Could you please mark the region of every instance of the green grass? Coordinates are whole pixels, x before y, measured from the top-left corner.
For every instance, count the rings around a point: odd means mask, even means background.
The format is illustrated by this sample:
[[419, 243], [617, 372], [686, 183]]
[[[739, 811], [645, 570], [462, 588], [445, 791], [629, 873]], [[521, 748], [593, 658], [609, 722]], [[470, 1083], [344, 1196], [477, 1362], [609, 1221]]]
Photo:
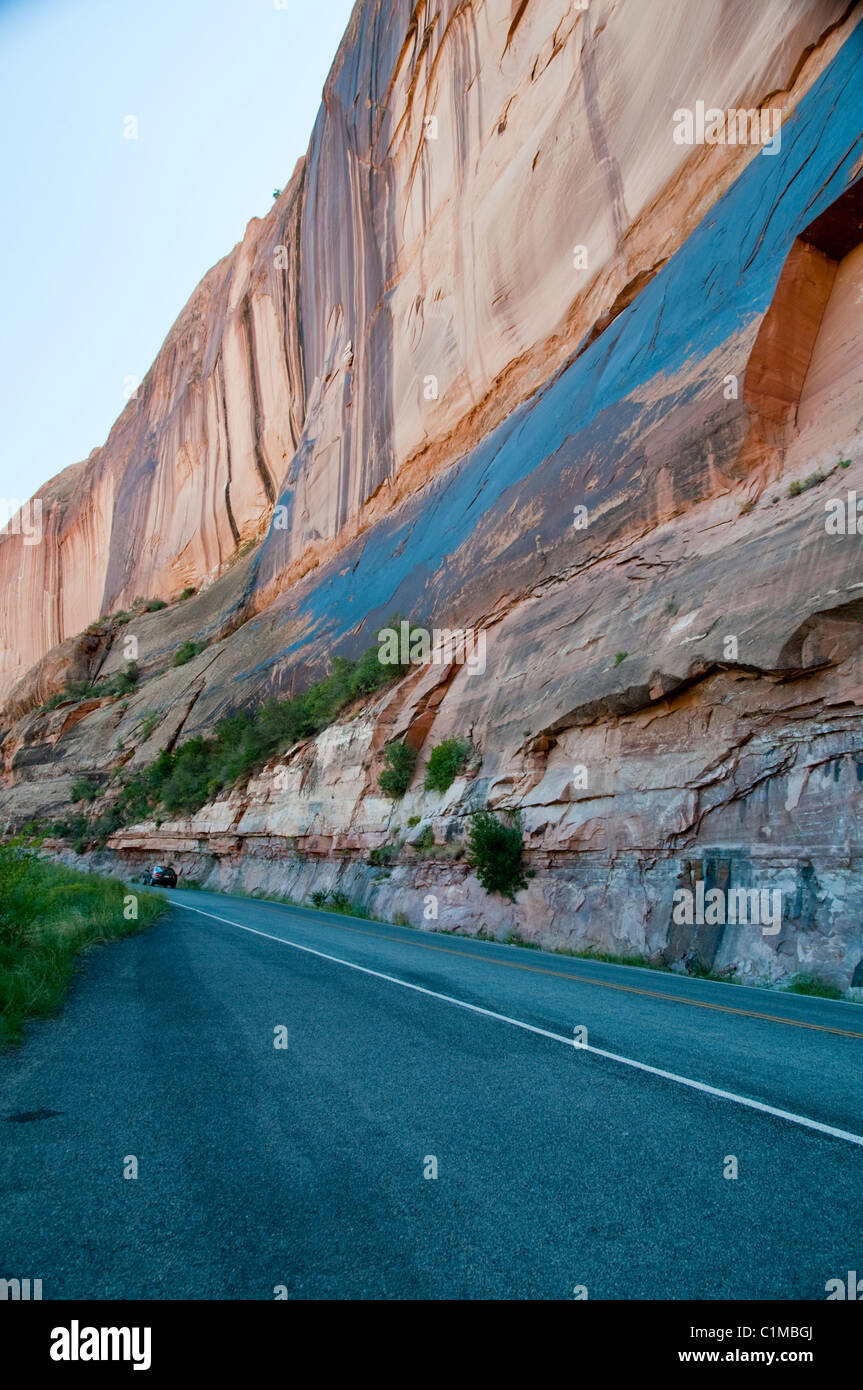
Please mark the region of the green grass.
[[[315, 909], [362, 919], [369, 919], [369, 913], [362, 903], [350, 899], [347, 894], [340, 890], [334, 890], [327, 892], [317, 890], [311, 894], [310, 903]], [[303, 905], [308, 907], [309, 903]]]
[[134, 933], [160, 916], [168, 908], [165, 900], [151, 893], [136, 892], [138, 917], [130, 920], [124, 916], [125, 900], [132, 890], [119, 880], [82, 873], [40, 858], [19, 840], [0, 847], [0, 1046], [18, 1042], [24, 1019], [49, 1015], [59, 1010], [76, 969], [78, 955], [91, 947]]
[[787, 987], [787, 992], [830, 999], [839, 999], [843, 998], [842, 992], [835, 986], [812, 975], [801, 974], [796, 976]]

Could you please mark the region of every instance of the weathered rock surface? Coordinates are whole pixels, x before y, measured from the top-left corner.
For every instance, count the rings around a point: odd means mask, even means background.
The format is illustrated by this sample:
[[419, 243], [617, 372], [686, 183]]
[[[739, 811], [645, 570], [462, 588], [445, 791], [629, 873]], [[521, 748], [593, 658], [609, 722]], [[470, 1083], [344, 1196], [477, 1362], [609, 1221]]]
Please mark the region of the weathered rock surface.
[[[818, 972], [849, 988], [863, 953], [860, 863], [861, 537], [827, 531], [824, 502], [863, 490], [863, 346], [859, 309], [863, 268], [863, 43], [852, 5], [817, 3], [635, 5], [630, 0], [420, 5], [374, 0], [358, 4], [328, 83], [308, 154], [275, 207], [203, 281], [105, 446], [46, 489], [43, 545], [0, 539], [5, 687], [20, 678], [4, 712], [2, 820], [50, 819], [82, 770], [103, 772], [120, 755], [143, 762], [234, 708], [323, 673], [333, 652], [360, 653], [395, 609], [426, 625], [483, 629], [486, 670], [431, 665], [188, 822], [123, 831], [110, 843], [131, 862], [166, 853], [211, 882], [294, 893], [338, 882], [376, 911], [432, 926], [426, 896], [435, 895], [439, 926], [514, 930], [541, 940], [692, 959], [763, 979]], [[206, 586], [194, 599], [132, 621], [144, 682], [126, 701], [35, 712], [67, 667], [62, 649], [22, 675], [49, 647], [139, 594], [174, 597], [186, 583]], [[521, 808], [534, 878], [515, 906], [485, 895], [459, 853], [468, 815], [480, 807]], [[782, 890], [782, 931], [768, 937], [752, 926], [682, 928], [671, 920], [674, 890], [697, 883]], [[675, 144], [672, 114], [701, 100], [711, 107], [781, 107], [781, 147]], [[442, 798], [422, 791], [422, 766], [434, 743], [472, 732], [481, 765]], [[396, 808], [376, 789], [382, 745], [396, 736], [422, 751], [413, 789]], [[73, 657], [101, 675], [120, 671], [124, 653], [119, 639]], [[174, 647], [189, 636], [210, 643], [189, 666], [171, 667]], [[368, 865], [369, 850], [405, 839], [389, 869]], [[270, 524], [255, 553], [226, 568], [241, 542]], [[411, 849], [430, 824], [439, 849]], [[28, 616], [42, 590], [52, 611]]]
[[[660, 7], [596, 0], [583, 12], [569, 2], [360, 0], [334, 64], [307, 155], [268, 217], [251, 220], [243, 242], [204, 277], [103, 447], [42, 490], [44, 541], [30, 546], [18, 535], [0, 537], [0, 695], [49, 648], [137, 595], [169, 597], [214, 577], [237, 545], [266, 527], [277, 492], [288, 509], [287, 528], [271, 532], [258, 579], [262, 601], [463, 454], [559, 365], [626, 288], [665, 261], [755, 150], [676, 146], [671, 138], [673, 108], [705, 97], [723, 106], [750, 106], [809, 77], [831, 52], [845, 6], [825, 0], [776, 0], [753, 11], [747, 0], [691, 6], [688, 0], [668, 0]], [[573, 271], [572, 245], [588, 246], [589, 270]], [[437, 400], [425, 398], [429, 376], [436, 378]]]

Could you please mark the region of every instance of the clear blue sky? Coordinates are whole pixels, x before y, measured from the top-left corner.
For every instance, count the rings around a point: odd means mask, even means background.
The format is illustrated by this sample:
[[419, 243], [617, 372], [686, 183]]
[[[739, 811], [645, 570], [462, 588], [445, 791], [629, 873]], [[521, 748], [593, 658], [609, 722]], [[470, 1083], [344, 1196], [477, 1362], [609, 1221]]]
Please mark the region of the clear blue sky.
[[[286, 186], [297, 159], [306, 149], [326, 76], [354, 6], [350, 0], [255, 0], [0, 0], [0, 303], [0, 499], [26, 498], [47, 479], [103, 442], [124, 404], [126, 377], [143, 378], [174, 320], [202, 275], [241, 239], [248, 221], [271, 208], [273, 188]], [[138, 118], [138, 139], [122, 138], [127, 115]]]

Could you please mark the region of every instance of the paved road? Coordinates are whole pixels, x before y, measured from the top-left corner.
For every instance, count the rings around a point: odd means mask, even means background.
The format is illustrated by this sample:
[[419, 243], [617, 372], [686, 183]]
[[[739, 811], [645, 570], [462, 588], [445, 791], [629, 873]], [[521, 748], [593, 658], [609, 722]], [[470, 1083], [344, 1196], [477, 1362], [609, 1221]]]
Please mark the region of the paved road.
[[[152, 929], [91, 955], [60, 1018], [31, 1026], [23, 1047], [0, 1058], [0, 1276], [43, 1279], [43, 1297], [271, 1298], [282, 1284], [291, 1298], [568, 1298], [582, 1284], [591, 1298], [824, 1298], [825, 1281], [862, 1267], [863, 1091], [863, 1007], [702, 982], [206, 893], [175, 892], [171, 915]], [[575, 1027], [586, 1027], [588, 1048], [571, 1046]], [[288, 1029], [288, 1049], [273, 1047], [278, 1025]], [[722, 1176], [730, 1154], [738, 1160], [737, 1180]], [[137, 1158], [138, 1179], [123, 1178], [130, 1156]]]

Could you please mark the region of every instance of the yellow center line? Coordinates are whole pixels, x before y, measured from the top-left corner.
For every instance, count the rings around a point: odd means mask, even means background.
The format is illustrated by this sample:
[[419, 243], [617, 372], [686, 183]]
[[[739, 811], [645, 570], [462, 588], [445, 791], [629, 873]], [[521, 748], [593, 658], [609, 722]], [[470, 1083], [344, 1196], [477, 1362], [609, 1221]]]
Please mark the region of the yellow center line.
[[511, 962], [471, 952], [403, 938], [394, 938], [386, 934], [347, 926], [344, 922], [333, 922], [339, 929], [366, 936], [412, 946], [416, 948], [454, 955], [529, 973], [538, 973], [562, 979], [639, 995], [664, 1001], [778, 1023], [794, 1027], [820, 1031], [845, 1037], [859, 1039], [863, 1038], [863, 1033], [734, 1007], [684, 997], [625, 984], [591, 978], [543, 967], [532, 966], [518, 962]]

